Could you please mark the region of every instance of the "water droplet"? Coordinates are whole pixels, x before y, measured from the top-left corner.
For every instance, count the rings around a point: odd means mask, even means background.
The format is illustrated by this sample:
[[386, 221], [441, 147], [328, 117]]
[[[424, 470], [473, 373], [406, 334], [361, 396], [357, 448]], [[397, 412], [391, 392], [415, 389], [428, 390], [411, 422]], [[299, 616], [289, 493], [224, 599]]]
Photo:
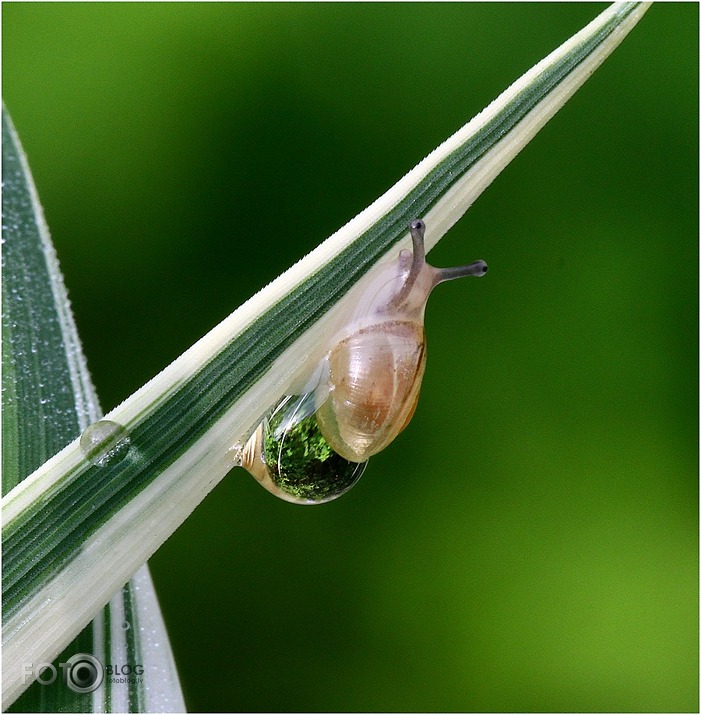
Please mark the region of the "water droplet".
[[130, 449], [130, 438], [128, 432], [121, 424], [108, 420], [100, 420], [86, 428], [80, 438], [80, 445], [83, 452], [90, 463], [99, 466], [104, 466], [117, 464], [125, 458]]
[[123, 621], [122, 624], [122, 629], [125, 631], [130, 629], [131, 628], [131, 624], [127, 621]]
[[291, 502], [303, 504], [319, 504], [335, 499], [347, 491], [358, 481], [368, 462], [358, 463], [350, 462], [333, 451], [321, 432], [315, 416], [314, 395], [285, 397], [267, 416], [250, 439], [243, 451], [242, 464], [263, 486], [277, 496]]
[[243, 462], [243, 458], [244, 446], [241, 442], [237, 442], [230, 447], [227, 453], [228, 462], [231, 468], [238, 467], [242, 466]]

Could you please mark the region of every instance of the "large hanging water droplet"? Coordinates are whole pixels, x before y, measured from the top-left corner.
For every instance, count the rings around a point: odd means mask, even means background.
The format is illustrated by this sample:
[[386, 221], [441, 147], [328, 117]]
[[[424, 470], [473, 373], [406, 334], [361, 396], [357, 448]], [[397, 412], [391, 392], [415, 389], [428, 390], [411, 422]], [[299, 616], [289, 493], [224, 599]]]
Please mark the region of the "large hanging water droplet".
[[359, 463], [351, 462], [334, 452], [321, 433], [314, 413], [315, 409], [314, 394], [284, 398], [263, 421], [246, 445], [243, 454], [242, 465], [267, 489], [284, 500], [301, 504], [319, 504], [335, 499], [347, 491], [358, 481], [368, 462]]
[[126, 457], [130, 447], [130, 439], [129, 434], [125, 427], [115, 422], [108, 420], [100, 420], [86, 428], [80, 438], [80, 446], [85, 456], [91, 464], [99, 466], [111, 466], [120, 462]]

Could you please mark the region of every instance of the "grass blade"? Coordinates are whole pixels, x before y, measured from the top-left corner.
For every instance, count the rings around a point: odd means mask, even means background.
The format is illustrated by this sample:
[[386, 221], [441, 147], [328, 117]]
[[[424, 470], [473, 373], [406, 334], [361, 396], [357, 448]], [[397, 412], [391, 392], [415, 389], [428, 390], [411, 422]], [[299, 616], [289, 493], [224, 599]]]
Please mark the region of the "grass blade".
[[[3, 494], [22, 482], [24, 478], [101, 416], [99, 404], [90, 380], [57, 261], [24, 154], [11, 121], [3, 107], [3, 358]], [[144, 668], [142, 688], [137, 689], [125, 682], [105, 682], [94, 692], [79, 693], [66, 686], [59, 677], [51, 684], [34, 683], [10, 708], [18, 712], [107, 712], [184, 711], [184, 704], [168, 640], [147, 566], [143, 566], [125, 588], [132, 598], [132, 611], [138, 616], [143, 630], [140, 643], [161, 642], [160, 650], [147, 649], [134, 641], [137, 630], [123, 629], [123, 589], [65, 648], [53, 665], [60, 674], [60, 663], [81, 652], [97, 656], [103, 664], [126, 663], [127, 652]], [[57, 654], [47, 654], [34, 661], [28, 652], [19, 665], [43, 662]]]
[[[497, 100], [427, 157], [390, 190], [282, 276], [265, 288], [108, 416], [130, 433], [131, 446], [125, 460], [100, 467], [87, 462], [75, 441], [7, 495], [3, 504], [5, 524], [4, 608], [5, 682], [14, 686], [18, 674], [11, 666], [30, 643], [49, 651], [61, 648], [68, 634], [77, 632], [114, 590], [154, 552], [236, 462], [231, 448], [250, 433], [267, 409], [294, 386], [324, 350], [324, 340], [342, 320], [378, 267], [408, 244], [407, 223], [422, 216], [428, 225], [427, 248], [435, 244], [498, 174], [625, 37], [646, 10], [647, 4], [622, 3], [613, 5], [504, 92]], [[49, 628], [58, 609], [72, 613], [74, 622], [63, 630]], [[32, 624], [25, 626], [27, 614], [32, 614]]]

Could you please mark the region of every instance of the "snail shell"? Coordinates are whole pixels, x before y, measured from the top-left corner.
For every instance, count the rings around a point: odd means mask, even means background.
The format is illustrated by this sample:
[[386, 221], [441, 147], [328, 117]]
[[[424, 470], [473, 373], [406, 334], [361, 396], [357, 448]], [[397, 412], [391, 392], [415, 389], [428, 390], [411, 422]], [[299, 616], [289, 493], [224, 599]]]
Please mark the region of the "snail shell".
[[[410, 224], [413, 247], [413, 256], [404, 250], [391, 269], [396, 277], [397, 270], [402, 273], [403, 279], [398, 290], [388, 298], [382, 290], [377, 291], [377, 296], [384, 296], [381, 303], [370, 305], [366, 316], [354, 324], [351, 334], [339, 340], [326, 356], [328, 372], [328, 394], [317, 408], [316, 417], [323, 436], [337, 453], [351, 462], [363, 462], [386, 447], [407, 426], [416, 408], [425, 366], [424, 310], [430, 292], [438, 283], [458, 277], [484, 275], [488, 267], [483, 260], [456, 268], [438, 269], [426, 264], [424, 246], [425, 224], [418, 219]], [[388, 281], [387, 274], [381, 280]]]
[[425, 342], [423, 326], [415, 322], [394, 320], [362, 328], [338, 344], [328, 356], [331, 389], [329, 396], [318, 409], [316, 414], [322, 433], [334, 450], [349, 461], [366, 461], [369, 457], [385, 448], [407, 425], [415, 409], [425, 368]]

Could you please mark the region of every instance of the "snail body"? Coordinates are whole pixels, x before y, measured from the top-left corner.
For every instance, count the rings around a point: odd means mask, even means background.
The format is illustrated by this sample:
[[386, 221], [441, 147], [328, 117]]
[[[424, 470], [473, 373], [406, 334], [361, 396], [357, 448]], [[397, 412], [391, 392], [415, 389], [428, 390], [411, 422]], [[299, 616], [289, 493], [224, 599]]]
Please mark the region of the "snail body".
[[302, 394], [285, 396], [265, 417], [243, 449], [241, 463], [263, 486], [278, 497], [295, 503], [316, 504], [335, 499], [353, 486], [363, 473], [368, 458], [388, 446], [408, 424], [415, 411], [425, 367], [424, 311], [429, 294], [439, 282], [464, 276], [482, 276], [487, 270], [486, 262], [480, 261], [456, 268], [438, 269], [425, 262], [423, 220], [410, 223], [413, 251], [400, 251], [398, 259], [384, 268], [360, 296], [350, 322], [331, 340], [332, 346], [324, 356]]
[[[328, 393], [318, 406], [316, 415], [322, 434], [337, 453], [351, 462], [362, 462], [385, 448], [407, 425], [415, 411], [425, 367], [426, 354], [425, 347], [424, 312], [429, 294], [436, 285], [446, 280], [463, 276], [482, 276], [487, 270], [487, 264], [481, 261], [457, 268], [439, 269], [426, 263], [424, 245], [425, 224], [418, 219], [410, 224], [414, 252], [403, 251], [391, 270], [400, 272], [402, 279], [398, 289], [388, 297], [381, 287], [376, 291], [368, 290], [379, 299], [367, 305], [367, 314], [361, 317], [349, 335], [339, 340], [326, 356], [328, 372]], [[383, 273], [378, 280], [385, 282], [393, 277]]]

